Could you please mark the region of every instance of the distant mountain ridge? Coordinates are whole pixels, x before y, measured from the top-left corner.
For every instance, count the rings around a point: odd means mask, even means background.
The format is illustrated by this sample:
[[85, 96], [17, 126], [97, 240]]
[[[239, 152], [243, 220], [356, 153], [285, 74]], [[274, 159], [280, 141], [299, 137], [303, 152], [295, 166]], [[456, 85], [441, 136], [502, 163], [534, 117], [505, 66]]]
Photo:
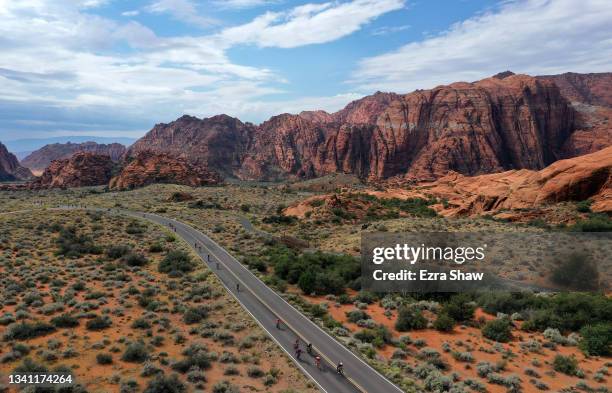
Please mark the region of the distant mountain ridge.
[[378, 93], [350, 103], [344, 109], [332, 114], [322, 111], [305, 111], [298, 115], [280, 114], [259, 125], [254, 125], [226, 115], [219, 115], [204, 119], [184, 116], [171, 123], [157, 125], [128, 149], [127, 157], [149, 150], [171, 154], [203, 165], [224, 175], [251, 180], [275, 180], [316, 177], [338, 172], [354, 174], [365, 179], [376, 180], [399, 176], [420, 181], [439, 178], [452, 171], [467, 175], [477, 175], [515, 169], [539, 170], [560, 159], [590, 153], [610, 145], [610, 128], [605, 114], [611, 109], [604, 87], [612, 82], [612, 74], [576, 74], [536, 77], [505, 72], [473, 83], [459, 82], [426, 90], [418, 90], [408, 94]]
[[21, 165], [26, 167], [35, 172], [42, 172], [50, 165], [52, 161], [69, 158], [77, 152], [89, 152], [104, 155], [108, 155], [112, 161], [117, 161], [123, 156], [126, 151], [126, 147], [118, 143], [106, 144], [100, 144], [91, 141], [82, 143], [57, 143], [47, 145], [31, 153], [21, 161]]
[[28, 138], [9, 140], [5, 140], [4, 143], [9, 151], [18, 156], [24, 157], [28, 154], [22, 155], [24, 153], [30, 153], [43, 147], [46, 145], [58, 143], [72, 143], [95, 142], [101, 144], [106, 144], [119, 143], [125, 146], [131, 145], [138, 138], [120, 137], [86, 136], [81, 135], [76, 135], [72, 136], [62, 136], [43, 138]]

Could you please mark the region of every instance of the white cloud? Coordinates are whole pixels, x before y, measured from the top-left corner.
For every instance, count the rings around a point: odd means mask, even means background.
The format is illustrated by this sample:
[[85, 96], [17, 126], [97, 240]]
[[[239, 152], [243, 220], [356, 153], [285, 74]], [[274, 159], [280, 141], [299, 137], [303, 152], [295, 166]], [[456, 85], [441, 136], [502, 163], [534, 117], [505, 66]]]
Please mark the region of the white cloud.
[[358, 30], [363, 26], [379, 16], [388, 12], [402, 8], [405, 0], [354, 0], [347, 2], [330, 2], [318, 4], [308, 4], [297, 7], [287, 12], [268, 12], [258, 17], [246, 24], [226, 29], [220, 35], [221, 39], [231, 45], [240, 44], [254, 44], [261, 47], [270, 47], [291, 48], [311, 44], [318, 44], [333, 41], [348, 35]]
[[370, 33], [373, 35], [378, 36], [391, 34], [403, 31], [410, 29], [411, 25], [401, 25], [397, 26], [385, 26], [375, 29]]
[[280, 3], [283, 0], [216, 0], [212, 2], [216, 6], [223, 9], [244, 9], [262, 6], [267, 5]]
[[[185, 113], [201, 116], [225, 113], [251, 121], [261, 121], [278, 112], [297, 112], [309, 108], [335, 110], [357, 96], [349, 95], [287, 99], [273, 98], [291, 96], [290, 86], [281, 74], [261, 66], [256, 67], [232, 62], [227, 53], [231, 47], [245, 41], [223, 30], [216, 34], [186, 36], [160, 36], [148, 27], [136, 21], [122, 18], [115, 20], [98, 15], [90, 8], [103, 2], [81, 2], [73, 0], [0, 0], [0, 52], [0, 85], [0, 112], [8, 115], [0, 117], [0, 138], [19, 136], [25, 131], [34, 135], [64, 131], [110, 132], [114, 130], [142, 130], [159, 121], [168, 121]], [[332, 41], [353, 31], [377, 16], [402, 4], [400, 0], [356, 0], [305, 5], [274, 16], [274, 21], [262, 26], [263, 31], [257, 36], [263, 44], [285, 47]], [[270, 41], [274, 30], [292, 40], [291, 44]], [[154, 12], [163, 12], [170, 2], [156, 1]], [[15, 120], [51, 121], [54, 127], [37, 123], [26, 124]], [[247, 26], [251, 29], [271, 14], [263, 14]], [[339, 23], [348, 27], [339, 33], [329, 26]], [[312, 36], [296, 34], [302, 28], [313, 32]], [[91, 124], [88, 128], [74, 127], [78, 123]], [[374, 7], [362, 8], [376, 3]]]
[[129, 10], [131, 11], [126, 11], [121, 13], [122, 16], [129, 17], [137, 16], [141, 13], [140, 12], [139, 10]]
[[610, 71], [610, 60], [612, 56], [612, 4], [609, 0], [583, 0], [578, 3], [574, 0], [513, 0], [504, 2], [499, 10], [474, 17], [454, 25], [448, 30], [436, 36], [406, 45], [395, 51], [361, 61], [350, 82], [356, 84], [366, 91], [385, 90], [404, 92], [419, 88], [430, 88], [442, 83], [464, 80], [473, 81], [508, 69], [533, 75], [560, 73], [569, 71], [582, 72]]
[[201, 16], [196, 4], [191, 0], [156, 0], [145, 9], [149, 12], [161, 14], [166, 13], [171, 15], [177, 20], [202, 27], [209, 27], [218, 24], [218, 21], [213, 18]]

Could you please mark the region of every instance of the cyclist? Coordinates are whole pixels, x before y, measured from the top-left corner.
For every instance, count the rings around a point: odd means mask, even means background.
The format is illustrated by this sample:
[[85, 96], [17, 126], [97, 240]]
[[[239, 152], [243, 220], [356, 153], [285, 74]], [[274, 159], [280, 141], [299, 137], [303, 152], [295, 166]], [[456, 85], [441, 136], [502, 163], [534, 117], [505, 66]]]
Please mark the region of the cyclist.
[[320, 364], [321, 364], [321, 360], [320, 356], [316, 356], [315, 359], [315, 363], [316, 367], [320, 370], [321, 369]]
[[307, 353], [311, 355], [312, 355], [312, 351], [313, 347], [312, 348], [312, 343], [308, 343], [307, 346]]
[[337, 366], [337, 373], [341, 375], [343, 375], [343, 363], [341, 362], [339, 362]]
[[282, 328], [280, 327], [281, 321], [278, 317], [276, 320], [276, 328], [278, 329]]
[[299, 361], [301, 356], [302, 350], [299, 348], [297, 348], [296, 351], [296, 357]]

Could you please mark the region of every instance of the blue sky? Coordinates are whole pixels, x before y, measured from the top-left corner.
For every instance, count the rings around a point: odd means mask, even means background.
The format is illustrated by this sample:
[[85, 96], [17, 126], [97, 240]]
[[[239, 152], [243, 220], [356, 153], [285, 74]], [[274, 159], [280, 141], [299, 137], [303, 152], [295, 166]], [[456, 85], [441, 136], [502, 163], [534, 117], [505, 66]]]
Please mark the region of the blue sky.
[[0, 141], [73, 135], [140, 137], [157, 122], [169, 122], [185, 113], [201, 117], [224, 113], [258, 123], [277, 113], [316, 109], [336, 111], [351, 101], [379, 90], [403, 93], [456, 81], [474, 81], [508, 69], [533, 75], [567, 72], [611, 72], [612, 46], [612, 2], [604, 0], [370, 0], [287, 1], [283, 0], [0, 0], [0, 137]]

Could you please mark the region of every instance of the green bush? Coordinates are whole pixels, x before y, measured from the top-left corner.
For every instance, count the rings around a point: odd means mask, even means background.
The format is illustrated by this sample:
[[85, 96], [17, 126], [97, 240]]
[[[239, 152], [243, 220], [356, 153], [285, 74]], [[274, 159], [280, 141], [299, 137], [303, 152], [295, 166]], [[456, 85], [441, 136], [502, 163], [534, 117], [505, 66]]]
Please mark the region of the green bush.
[[69, 258], [77, 258], [87, 254], [92, 254], [97, 255], [102, 254], [102, 248], [94, 244], [93, 240], [89, 237], [84, 235], [78, 235], [74, 226], [69, 228], [62, 228], [56, 241], [59, 248], [56, 254], [58, 255], [62, 255]]
[[584, 326], [580, 331], [582, 338], [579, 345], [582, 351], [589, 356], [610, 356], [612, 353], [612, 322], [606, 322], [597, 324]]
[[591, 214], [586, 220], [582, 220], [578, 221], [568, 229], [571, 231], [578, 232], [612, 232], [612, 219], [605, 214]]
[[111, 326], [113, 324], [112, 323], [111, 319], [107, 316], [96, 316], [96, 317], [88, 321], [87, 320], [86, 326], [87, 330], [96, 331], [102, 330], [107, 328]]
[[576, 209], [578, 212], [585, 213], [590, 213], [591, 211], [592, 200], [585, 200], [576, 203]]
[[79, 325], [79, 319], [69, 314], [63, 314], [58, 316], [51, 319], [50, 321], [55, 327], [60, 328], [70, 328], [75, 327]]
[[178, 377], [176, 374], [170, 376], [160, 375], [156, 376], [153, 380], [151, 380], [145, 389], [143, 393], [181, 393], [186, 392], [186, 388], [184, 384]]
[[570, 356], [556, 355], [553, 361], [553, 370], [572, 376], [576, 375], [578, 368], [578, 361], [574, 356]]
[[174, 250], [167, 253], [163, 260], [159, 262], [158, 268], [159, 272], [164, 273], [176, 273], [178, 272], [183, 273], [192, 272], [195, 268], [195, 263], [189, 254], [183, 251]]
[[100, 353], [96, 355], [96, 360], [98, 364], [103, 365], [108, 365], [113, 363], [113, 359], [112, 355], [105, 353]]
[[157, 253], [165, 251], [164, 250], [163, 245], [162, 247], [161, 243], [157, 242], [150, 245], [149, 250], [149, 252], [153, 253]]
[[121, 261], [127, 265], [132, 267], [139, 266], [143, 266], [147, 264], [148, 260], [144, 255], [137, 253], [130, 252], [122, 257]]
[[395, 329], [400, 332], [403, 332], [413, 330], [423, 329], [427, 327], [427, 322], [426, 318], [422, 315], [421, 311], [407, 307], [403, 307], [399, 309], [398, 316], [397, 320], [395, 324]]
[[131, 247], [127, 245], [113, 245], [115, 246], [111, 246], [106, 249], [106, 253], [107, 257], [114, 260], [120, 258], [130, 252], [131, 252]]
[[511, 330], [512, 326], [511, 321], [507, 318], [502, 318], [488, 321], [482, 329], [483, 336], [492, 340], [500, 342], [509, 342], [512, 338]]
[[341, 295], [349, 285], [361, 275], [360, 263], [357, 259], [349, 255], [328, 254], [320, 252], [301, 254], [285, 246], [277, 245], [266, 249], [264, 256], [267, 260], [269, 265], [273, 266], [275, 277], [291, 284], [296, 284], [307, 294], [314, 293], [318, 295], [325, 295], [330, 294]]
[[139, 342], [133, 342], [128, 345], [121, 358], [121, 360], [128, 362], [137, 363], [142, 363], [148, 359], [149, 355], [148, 351], [143, 343], [138, 341]]
[[472, 301], [471, 297], [466, 294], [459, 294], [454, 296], [445, 304], [443, 308], [443, 312], [455, 320], [461, 322], [470, 320], [473, 318], [476, 306]]
[[148, 329], [152, 326], [151, 325], [145, 318], [138, 318], [132, 323], [131, 327], [135, 329]]
[[439, 314], [433, 325], [436, 330], [444, 332], [449, 332], [453, 330], [455, 324], [455, 320], [447, 314], [446, 313], [442, 313], [440, 314]]
[[19, 323], [14, 323], [8, 326], [4, 335], [4, 339], [8, 341], [11, 340], [25, 340], [34, 338], [46, 335], [51, 333], [55, 331], [55, 327], [47, 323], [43, 322], [35, 322], [33, 323], [21, 322]]
[[599, 273], [595, 261], [587, 255], [576, 253], [572, 253], [565, 258], [554, 270], [551, 278], [553, 282], [568, 289], [580, 291], [596, 290], [599, 286]]
[[191, 307], [186, 310], [183, 316], [183, 321], [187, 324], [191, 324], [198, 323], [207, 318], [209, 310], [207, 306], [199, 306], [197, 307]]

